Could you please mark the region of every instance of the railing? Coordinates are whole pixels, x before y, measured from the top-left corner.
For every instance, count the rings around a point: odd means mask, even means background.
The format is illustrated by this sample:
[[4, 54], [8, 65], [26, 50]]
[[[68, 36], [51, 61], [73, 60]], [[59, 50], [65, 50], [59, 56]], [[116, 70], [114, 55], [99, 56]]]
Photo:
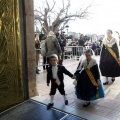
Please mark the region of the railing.
[[[66, 46], [65, 49], [64, 55], [64, 59], [73, 60], [79, 60], [79, 57], [82, 55], [83, 51], [83, 46]], [[44, 65], [43, 62], [43, 58], [40, 54], [39, 54], [38, 58], [39, 56], [38, 66], [35, 67], [40, 67], [45, 65], [49, 65], [48, 64], [46, 59], [46, 63]], [[93, 51], [93, 55], [99, 55], [100, 54], [100, 50], [98, 49], [95, 50], [97, 51]], [[89, 46], [85, 46], [85, 49], [89, 49], [91, 47]], [[36, 51], [40, 51], [42, 49], [35, 49]], [[47, 58], [47, 56], [45, 57]]]
[[[81, 46], [66, 46], [65, 49], [64, 55], [64, 59], [70, 59], [79, 60], [79, 57], [82, 55], [83, 51], [83, 47]], [[45, 65], [49, 65], [48, 64], [46, 60], [46, 64], [43, 64], [43, 58], [42, 60], [43, 57], [39, 54], [41, 49], [35, 49], [36, 51], [36, 55], [39, 55], [37, 56], [35, 57], [37, 58], [38, 56], [39, 61], [38, 59], [38, 65], [35, 67], [40, 67]], [[37, 51], [38, 51], [38, 52], [37, 53]]]
[[81, 55], [82, 55], [83, 51], [83, 46], [66, 46], [65, 49], [64, 58], [67, 59], [73, 59], [78, 60]]

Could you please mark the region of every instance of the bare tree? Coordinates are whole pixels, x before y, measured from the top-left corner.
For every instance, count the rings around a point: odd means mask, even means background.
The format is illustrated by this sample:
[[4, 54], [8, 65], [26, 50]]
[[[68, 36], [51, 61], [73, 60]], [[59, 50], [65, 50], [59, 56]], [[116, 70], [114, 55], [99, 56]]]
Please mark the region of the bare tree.
[[[69, 12], [70, 8], [71, 5], [70, 0], [67, 0], [67, 2], [66, 6], [64, 0], [61, 0], [62, 4], [62, 6], [57, 13], [54, 9], [56, 4], [56, 1], [53, 0], [53, 4], [51, 7], [50, 5], [48, 1], [49, 0], [45, 0], [45, 3], [44, 4], [40, 4], [43, 6], [38, 8], [40, 9], [38, 10], [34, 10], [35, 14], [35, 20], [39, 20], [39, 21], [41, 24], [43, 30], [45, 34], [49, 34], [47, 33], [51, 30], [55, 32], [58, 30], [61, 25], [63, 25], [62, 29], [63, 28], [64, 28], [69, 21], [74, 20], [77, 18], [82, 19], [86, 19], [89, 15], [88, 9], [90, 8], [92, 4], [88, 5], [86, 8], [82, 8], [82, 5], [80, 9], [81, 10], [76, 11], [75, 13], [71, 13]], [[43, 5], [45, 4], [45, 8]], [[54, 17], [54, 18], [51, 17], [55, 16]]]

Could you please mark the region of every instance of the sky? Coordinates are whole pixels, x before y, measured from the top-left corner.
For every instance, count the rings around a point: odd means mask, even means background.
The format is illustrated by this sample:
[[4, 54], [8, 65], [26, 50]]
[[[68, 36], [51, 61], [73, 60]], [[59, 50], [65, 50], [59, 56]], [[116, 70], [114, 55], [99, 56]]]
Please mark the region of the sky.
[[[114, 31], [119, 31], [120, 33], [120, 0], [71, 0], [71, 7], [70, 11], [73, 12], [74, 12], [80, 8], [81, 8], [82, 4], [85, 7], [89, 5], [92, 1], [92, 5], [89, 11], [91, 13], [88, 18], [89, 19], [78, 19], [74, 21], [72, 21], [68, 23], [69, 27], [69, 32], [74, 32], [86, 34], [105, 34], [105, 33], [107, 29], [112, 29]], [[40, 0], [34, 0], [34, 8], [37, 8], [40, 4], [39, 5]], [[57, 1], [56, 12], [59, 6], [60, 8], [60, 1], [56, 0]], [[51, 5], [52, 1], [52, 0], [48, 0], [48, 1]], [[64, 0], [65, 2], [67, 1], [65, 0]]]

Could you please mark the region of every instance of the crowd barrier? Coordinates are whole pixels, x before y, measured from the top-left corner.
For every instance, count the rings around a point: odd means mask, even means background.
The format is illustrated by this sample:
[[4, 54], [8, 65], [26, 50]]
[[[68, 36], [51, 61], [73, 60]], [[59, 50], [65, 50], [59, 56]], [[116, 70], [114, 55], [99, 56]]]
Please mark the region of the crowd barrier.
[[[70, 59], [79, 60], [79, 57], [82, 55], [83, 51], [83, 47], [81, 46], [66, 46], [65, 49], [64, 55], [64, 59]], [[38, 55], [38, 60], [39, 58], [38, 62], [38, 66], [35, 67], [40, 67], [48, 64], [46, 63], [47, 64], [43, 64], [43, 59], [41, 58], [43, 58], [40, 54], [40, 50], [42, 49], [35, 49], [36, 51], [36, 55]], [[37, 57], [36, 56], [36, 58], [37, 58]]]
[[[64, 59], [75, 60], [79, 60], [79, 57], [82, 55], [83, 51], [83, 46], [67, 46], [64, 48], [65, 50], [63, 59], [66, 60]], [[38, 55], [39, 59], [38, 64], [39, 65], [35, 67], [45, 66], [43, 65], [49, 65], [46, 63], [47, 64], [43, 64], [43, 59], [41, 58], [43, 58], [40, 54], [41, 49], [35, 49], [36, 51], [36, 55]], [[100, 55], [100, 51], [102, 50], [99, 49], [95, 49], [97, 50], [93, 51], [95, 55]], [[85, 46], [85, 49], [89, 49], [91, 47], [89, 46]]]
[[78, 60], [81, 55], [82, 55], [83, 51], [83, 46], [67, 46], [65, 47], [64, 58], [67, 59], [73, 59]]

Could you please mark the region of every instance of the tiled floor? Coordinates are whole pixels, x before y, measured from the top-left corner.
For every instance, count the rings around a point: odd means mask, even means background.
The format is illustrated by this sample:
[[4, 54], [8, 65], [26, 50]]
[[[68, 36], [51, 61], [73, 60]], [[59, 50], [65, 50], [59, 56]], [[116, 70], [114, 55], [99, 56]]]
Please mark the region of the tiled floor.
[[[93, 120], [96, 118], [94, 118], [96, 115], [97, 119], [100, 117], [99, 119], [102, 120], [104, 118], [112, 120], [120, 120], [120, 78], [116, 78], [116, 82], [115, 80], [114, 84], [110, 85], [105, 88], [106, 96], [104, 99], [102, 99], [92, 102], [90, 106], [86, 108], [84, 108], [82, 107], [83, 103], [83, 101], [81, 101], [76, 98], [73, 82], [73, 80], [67, 76], [65, 76], [65, 81], [64, 79], [65, 84], [65, 88], [69, 102], [68, 108], [64, 107], [64, 101], [62, 96], [57, 92], [55, 96], [55, 103], [62, 109], [73, 114], [78, 115], [82, 117], [82, 116], [87, 119]], [[39, 100], [41, 101], [43, 100], [46, 105], [49, 101], [49, 95], [50, 87], [47, 87], [46, 82], [46, 71], [45, 73], [42, 69], [42, 67], [40, 67], [41, 71], [39, 75], [37, 75], [37, 81], [39, 93], [40, 95]], [[66, 67], [70, 72], [74, 73], [76, 69], [78, 62], [79, 61], [71, 60], [65, 60], [64, 62], [64, 66], [66, 66]], [[96, 58], [99, 63], [99, 57], [96, 57]], [[105, 78], [101, 77], [102, 82], [105, 80], [103, 79]], [[91, 115], [95, 115], [94, 117], [90, 117], [92, 116]], [[78, 112], [79, 110], [80, 112], [80, 113]], [[86, 115], [87, 114], [88, 114], [90, 115]], [[34, 97], [33, 99], [35, 99]], [[61, 105], [63, 106], [60, 106]]]

